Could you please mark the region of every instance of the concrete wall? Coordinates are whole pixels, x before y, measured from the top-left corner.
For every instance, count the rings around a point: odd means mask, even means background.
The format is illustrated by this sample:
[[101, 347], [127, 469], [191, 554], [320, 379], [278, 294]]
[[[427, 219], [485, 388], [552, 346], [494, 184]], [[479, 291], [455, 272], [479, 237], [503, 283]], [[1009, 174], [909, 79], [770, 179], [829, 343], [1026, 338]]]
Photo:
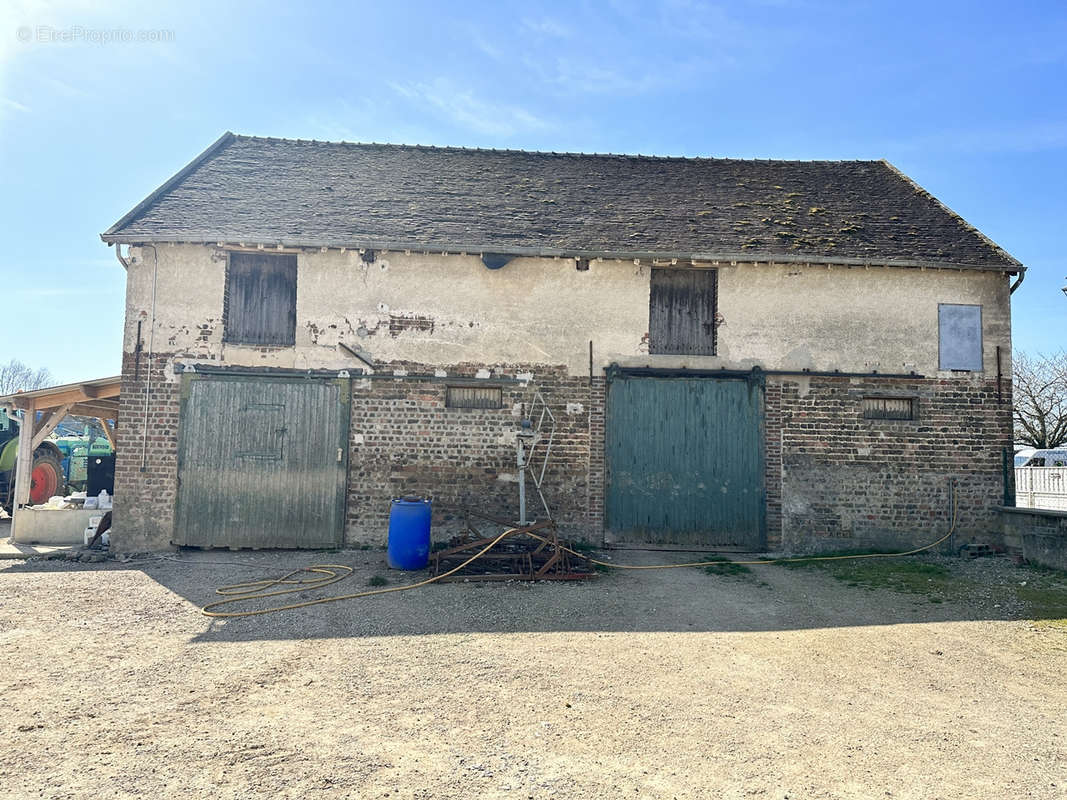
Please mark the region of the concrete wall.
[[1067, 571], [1067, 512], [1040, 509], [1000, 508], [1005, 544], [1010, 550], [1020, 554], [1028, 562], [1060, 570]]
[[[456, 505], [469, 501], [501, 514], [513, 497], [511, 448], [501, 443], [519, 397], [540, 389], [551, 392], [565, 428], [547, 486], [554, 511], [573, 534], [596, 540], [603, 536], [604, 367], [615, 362], [628, 366], [918, 372], [924, 379], [782, 377], [768, 379], [766, 439], [769, 545], [804, 550], [888, 541], [923, 543], [942, 525], [949, 481], [956, 479], [963, 505], [961, 524], [972, 532], [999, 525], [989, 509], [999, 502], [1000, 448], [1011, 444], [1009, 277], [997, 273], [804, 265], [723, 265], [719, 271], [718, 357], [648, 355], [649, 265], [595, 260], [582, 272], [573, 260], [520, 258], [492, 272], [477, 257], [384, 253], [367, 264], [357, 252], [307, 252], [298, 257], [296, 346], [281, 348], [238, 346], [222, 342], [226, 252], [209, 246], [134, 247], [128, 281], [114, 543], [121, 550], [153, 550], [170, 542], [177, 483], [178, 386], [174, 362], [307, 369], [358, 369], [365, 366], [338, 346], [340, 342], [367, 351], [378, 364], [373, 381], [354, 391], [346, 537], [349, 542], [382, 542], [389, 497], [412, 490], [435, 494]], [[938, 373], [937, 304], [974, 302], [983, 306], [984, 373]], [[467, 413], [444, 407], [444, 386], [452, 376], [519, 379], [505, 410]], [[915, 423], [878, 423], [859, 419], [861, 396], [886, 391], [921, 396], [921, 419]], [[1001, 397], [996, 401], [996, 346], [1001, 347]], [[433, 376], [422, 384], [399, 378], [404, 373]], [[589, 382], [589, 340], [594, 348], [594, 380]]]

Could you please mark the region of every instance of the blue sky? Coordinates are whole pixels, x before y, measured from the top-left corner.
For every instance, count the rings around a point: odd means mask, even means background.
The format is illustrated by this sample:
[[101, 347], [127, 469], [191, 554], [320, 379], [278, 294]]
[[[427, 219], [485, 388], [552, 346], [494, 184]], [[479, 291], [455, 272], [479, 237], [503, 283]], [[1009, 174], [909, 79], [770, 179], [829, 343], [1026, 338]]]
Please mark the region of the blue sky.
[[[554, 150], [775, 158], [887, 158], [1026, 264], [1030, 271], [1013, 304], [1016, 347], [1045, 353], [1062, 348], [1067, 298], [1059, 291], [1067, 271], [1062, 232], [1067, 226], [1067, 3], [753, 1], [749, 2], [459, 3], [376, 2], [370, 3], [25, 2], [5, 0], [0, 12], [0, 216], [5, 236], [1, 262], [4, 332], [0, 336], [0, 363], [15, 356], [67, 382], [119, 372], [125, 276], [98, 234], [226, 130], [270, 136]], [[106, 41], [107, 32], [117, 29], [149, 41]]]

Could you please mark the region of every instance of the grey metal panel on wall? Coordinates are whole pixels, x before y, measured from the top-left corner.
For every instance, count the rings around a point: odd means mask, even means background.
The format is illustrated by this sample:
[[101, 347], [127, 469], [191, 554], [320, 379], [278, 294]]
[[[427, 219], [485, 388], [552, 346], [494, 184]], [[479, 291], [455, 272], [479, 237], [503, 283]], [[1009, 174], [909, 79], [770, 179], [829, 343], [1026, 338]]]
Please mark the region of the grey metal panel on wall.
[[938, 309], [939, 335], [939, 370], [979, 371], [983, 369], [982, 344], [982, 309], [981, 305], [957, 304], [939, 304]]
[[185, 374], [183, 380], [179, 435], [178, 491], [175, 545], [207, 547], [327, 548], [341, 545], [343, 534], [350, 392], [348, 379], [334, 380]]
[[765, 546], [765, 510], [762, 381], [757, 379], [675, 378], [633, 377], [622, 375], [613, 377], [608, 388], [606, 415], [607, 494], [605, 507], [607, 528], [618, 541], [702, 546], [740, 546], [755, 550]]

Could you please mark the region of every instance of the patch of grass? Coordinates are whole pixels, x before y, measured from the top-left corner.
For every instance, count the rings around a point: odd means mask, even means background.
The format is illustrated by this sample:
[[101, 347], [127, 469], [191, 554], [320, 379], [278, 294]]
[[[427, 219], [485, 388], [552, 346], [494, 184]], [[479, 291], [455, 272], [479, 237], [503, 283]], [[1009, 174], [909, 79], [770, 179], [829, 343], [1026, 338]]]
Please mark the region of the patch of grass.
[[1020, 567], [1031, 576], [1014, 588], [1016, 596], [1026, 606], [1029, 618], [1042, 621], [1043, 626], [1067, 631], [1067, 572], [1035, 564], [1025, 563]]
[[794, 569], [809, 568], [835, 562], [825, 560], [827, 559], [851, 556], [880, 554], [893, 555], [893, 551], [887, 551], [871, 549], [842, 549], [819, 552], [808, 556], [800, 556], [775, 560], [773, 565]]
[[1027, 607], [1029, 616], [1035, 619], [1043, 619], [1053, 621], [1059, 626], [1067, 628], [1067, 589], [1051, 587], [1028, 586], [1019, 586], [1016, 590], [1016, 595]]
[[388, 579], [380, 575], [375, 575], [368, 580], [368, 585], [375, 587], [387, 586], [389, 582]]
[[[778, 565], [790, 568], [813, 568], [822, 570], [851, 587], [860, 587], [871, 590], [882, 588], [924, 596], [932, 603], [941, 603], [947, 598], [957, 597], [965, 587], [965, 582], [955, 577], [946, 566], [913, 559], [888, 557], [884, 558], [845, 558], [841, 560], [779, 561]], [[872, 554], [878, 551], [845, 551], [821, 555], [841, 557]]]
[[1021, 568], [1034, 573], [1039, 576], [1048, 579], [1057, 580], [1067, 586], [1067, 572], [1050, 567], [1045, 566], [1024, 561], [1020, 566]]
[[706, 574], [714, 575], [740, 576], [751, 573], [751, 569], [745, 565], [737, 563], [724, 556], [712, 555], [706, 555], [699, 560], [716, 562], [703, 567]]
[[[872, 590], [881, 588], [913, 594], [931, 603], [963, 601], [985, 613], [1039, 621], [1042, 627], [1067, 630], [1067, 572], [1034, 565], [1010, 566], [1005, 559], [996, 564], [974, 563], [964, 560], [946, 562], [901, 556], [897, 557], [832, 560], [777, 560], [774, 565], [792, 569], [812, 569], [821, 571], [853, 588]], [[879, 554], [894, 555], [885, 551], [856, 549], [820, 553], [819, 558]]]

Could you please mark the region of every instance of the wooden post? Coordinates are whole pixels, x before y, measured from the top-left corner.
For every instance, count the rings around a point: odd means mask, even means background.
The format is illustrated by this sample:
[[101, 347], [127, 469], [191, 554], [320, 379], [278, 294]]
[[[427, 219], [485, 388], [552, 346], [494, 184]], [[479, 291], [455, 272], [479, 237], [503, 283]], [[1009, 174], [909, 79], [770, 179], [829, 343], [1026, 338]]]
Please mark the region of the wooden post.
[[29, 502], [33, 459], [33, 437], [36, 420], [36, 409], [34, 401], [31, 397], [24, 408], [24, 416], [21, 424], [18, 443], [13, 510], [16, 517], [19, 508]]

